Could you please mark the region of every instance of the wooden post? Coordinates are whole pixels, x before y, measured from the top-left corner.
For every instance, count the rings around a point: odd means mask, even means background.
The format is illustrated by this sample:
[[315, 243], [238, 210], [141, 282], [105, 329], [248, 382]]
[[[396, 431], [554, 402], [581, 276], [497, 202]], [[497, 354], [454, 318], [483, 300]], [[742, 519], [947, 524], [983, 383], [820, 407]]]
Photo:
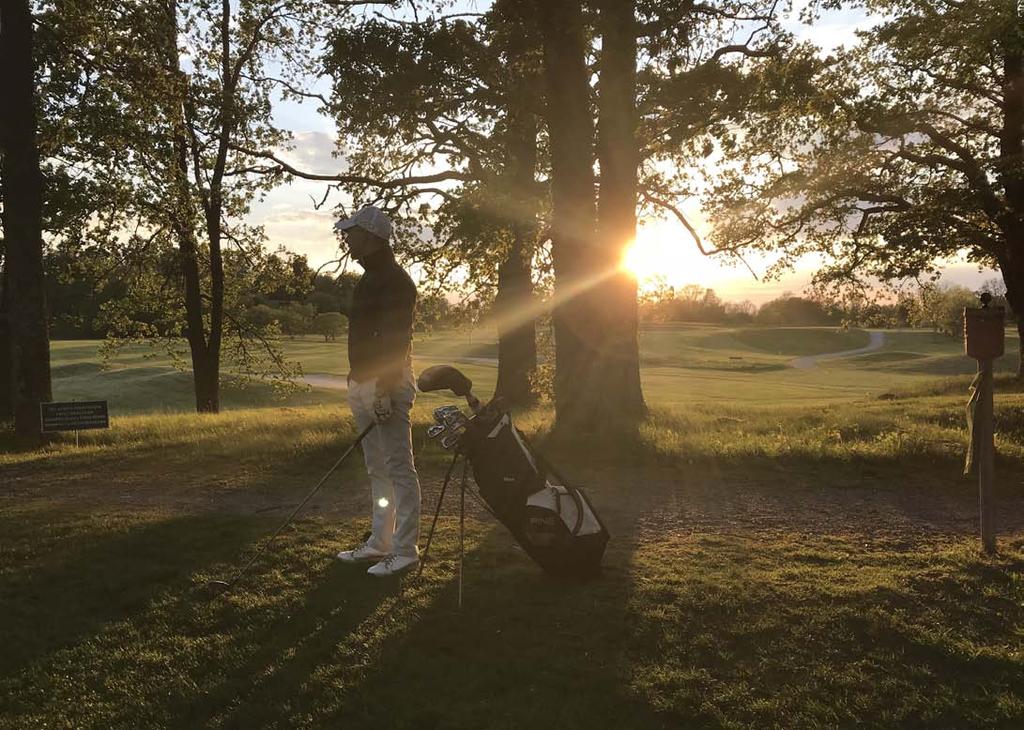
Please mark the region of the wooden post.
[[980, 297], [982, 306], [978, 308], [964, 308], [965, 353], [978, 361], [978, 372], [976, 398], [972, 425], [973, 455], [979, 477], [979, 500], [980, 526], [982, 547], [985, 553], [992, 554], [996, 551], [995, 513], [994, 502], [994, 430], [993, 361], [1004, 353], [1005, 329], [1005, 311], [1000, 307], [990, 307], [992, 296], [984, 292]]
[[995, 524], [993, 487], [994, 477], [994, 415], [993, 392], [993, 360], [979, 360], [978, 369], [981, 374], [979, 399], [975, 420], [976, 443], [978, 463], [980, 521], [981, 539], [984, 552], [992, 555], [996, 550]]

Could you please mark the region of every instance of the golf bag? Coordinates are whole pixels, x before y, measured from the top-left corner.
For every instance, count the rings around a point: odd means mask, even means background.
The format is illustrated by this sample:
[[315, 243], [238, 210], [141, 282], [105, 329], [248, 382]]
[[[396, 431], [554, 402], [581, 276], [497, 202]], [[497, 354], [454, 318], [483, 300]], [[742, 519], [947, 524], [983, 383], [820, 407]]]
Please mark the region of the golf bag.
[[[510, 414], [499, 398], [484, 406], [469, 392], [470, 382], [448, 365], [426, 370], [420, 378], [420, 390], [435, 390], [446, 387], [467, 398], [475, 415], [468, 417], [453, 405], [435, 410], [436, 425], [430, 429], [429, 436], [440, 439], [443, 447], [461, 452], [468, 460], [481, 497], [497, 519], [508, 528], [525, 551], [548, 573], [562, 577], [587, 577], [598, 573], [609, 534], [583, 490], [568, 483], [529, 444], [513, 423]], [[442, 370], [449, 379], [453, 370], [465, 381], [436, 387], [437, 371]]]

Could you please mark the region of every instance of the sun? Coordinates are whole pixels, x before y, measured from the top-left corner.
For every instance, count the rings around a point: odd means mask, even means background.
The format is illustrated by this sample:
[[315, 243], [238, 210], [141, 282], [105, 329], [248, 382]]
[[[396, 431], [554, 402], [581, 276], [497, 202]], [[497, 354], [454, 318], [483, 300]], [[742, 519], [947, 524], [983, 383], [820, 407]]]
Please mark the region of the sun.
[[635, 277], [641, 290], [650, 290], [662, 285], [678, 287], [690, 284], [709, 286], [720, 283], [729, 272], [719, 262], [702, 255], [692, 240], [681, 230], [667, 222], [656, 221], [638, 228], [637, 238], [624, 250], [619, 268]]
[[621, 260], [620, 267], [625, 272], [630, 274], [639, 281], [646, 276], [650, 266], [649, 258], [650, 254], [649, 247], [642, 244], [637, 240], [633, 240], [627, 247], [624, 252]]

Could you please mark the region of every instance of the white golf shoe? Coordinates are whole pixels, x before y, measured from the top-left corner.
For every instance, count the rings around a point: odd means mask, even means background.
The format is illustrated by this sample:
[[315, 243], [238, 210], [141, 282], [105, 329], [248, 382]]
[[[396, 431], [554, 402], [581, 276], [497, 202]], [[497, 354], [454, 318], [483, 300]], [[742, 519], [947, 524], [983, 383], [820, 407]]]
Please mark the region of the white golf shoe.
[[377, 577], [386, 577], [396, 575], [414, 567], [419, 563], [418, 557], [412, 556], [406, 556], [391, 554], [367, 570], [367, 574]]
[[380, 561], [388, 557], [389, 553], [378, 550], [367, 543], [363, 543], [354, 549], [340, 552], [337, 556], [337, 559], [346, 563], [356, 563], [376, 561]]

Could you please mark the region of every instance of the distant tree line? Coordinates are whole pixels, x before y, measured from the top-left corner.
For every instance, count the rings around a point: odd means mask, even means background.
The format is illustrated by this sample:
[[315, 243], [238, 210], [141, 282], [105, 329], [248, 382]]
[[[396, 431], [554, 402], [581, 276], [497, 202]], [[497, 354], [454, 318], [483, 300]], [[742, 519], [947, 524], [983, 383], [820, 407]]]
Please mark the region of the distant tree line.
[[[240, 295], [233, 302], [230, 313], [254, 331], [275, 332], [288, 337], [316, 334], [329, 341], [346, 332], [352, 293], [359, 276], [349, 270], [335, 275], [314, 271], [303, 257], [280, 251], [268, 256], [263, 263], [268, 276], [262, 278], [262, 285]], [[111, 253], [102, 249], [71, 252], [56, 246], [47, 250], [44, 257], [50, 335], [55, 339], [98, 339], [120, 336], [126, 320], [160, 329], [159, 318], [144, 307], [133, 306], [138, 301], [131, 296], [131, 284], [123, 278], [108, 276], [120, 264]], [[418, 303], [416, 331], [462, 326], [479, 318], [480, 302], [450, 302], [441, 292], [422, 292]]]
[[883, 290], [870, 297], [864, 294], [840, 300], [830, 298], [814, 290], [806, 297], [786, 293], [757, 307], [749, 301], [731, 302], [722, 300], [713, 289], [692, 285], [676, 288], [663, 286], [642, 295], [639, 305], [640, 322], [647, 323], [694, 322], [739, 325], [784, 326], [836, 326], [882, 328], [923, 328], [952, 337], [962, 337], [964, 307], [979, 306], [979, 294], [984, 291], [993, 295], [992, 305], [1006, 308], [1008, 323], [1017, 323], [1017, 318], [1006, 300], [1005, 289], [999, 279], [991, 279], [976, 292], [964, 286], [921, 285], [894, 293]]
[[843, 320], [842, 313], [835, 307], [818, 300], [786, 293], [758, 307], [749, 301], [732, 302], [723, 300], [713, 289], [695, 285], [687, 285], [681, 288], [661, 287], [642, 296], [639, 306], [640, 320], [645, 323], [695, 322], [740, 325], [789, 326], [816, 326], [839, 325]]
[[1007, 324], [1016, 324], [1019, 319], [1007, 301], [1005, 288], [999, 278], [986, 281], [978, 291], [962, 286], [925, 285], [899, 295], [894, 302], [870, 304], [857, 311], [847, 312], [847, 319], [863, 326], [928, 328], [937, 333], [956, 338], [963, 337], [963, 311], [965, 307], [979, 307], [979, 294], [986, 292], [993, 296], [991, 306], [1003, 307], [1006, 311]]
[[726, 323], [748, 323], [752, 321], [757, 310], [754, 304], [746, 301], [737, 303], [723, 301], [713, 289], [695, 285], [687, 285], [680, 288], [662, 286], [640, 295], [639, 312], [640, 321], [644, 323], [691, 322]]

